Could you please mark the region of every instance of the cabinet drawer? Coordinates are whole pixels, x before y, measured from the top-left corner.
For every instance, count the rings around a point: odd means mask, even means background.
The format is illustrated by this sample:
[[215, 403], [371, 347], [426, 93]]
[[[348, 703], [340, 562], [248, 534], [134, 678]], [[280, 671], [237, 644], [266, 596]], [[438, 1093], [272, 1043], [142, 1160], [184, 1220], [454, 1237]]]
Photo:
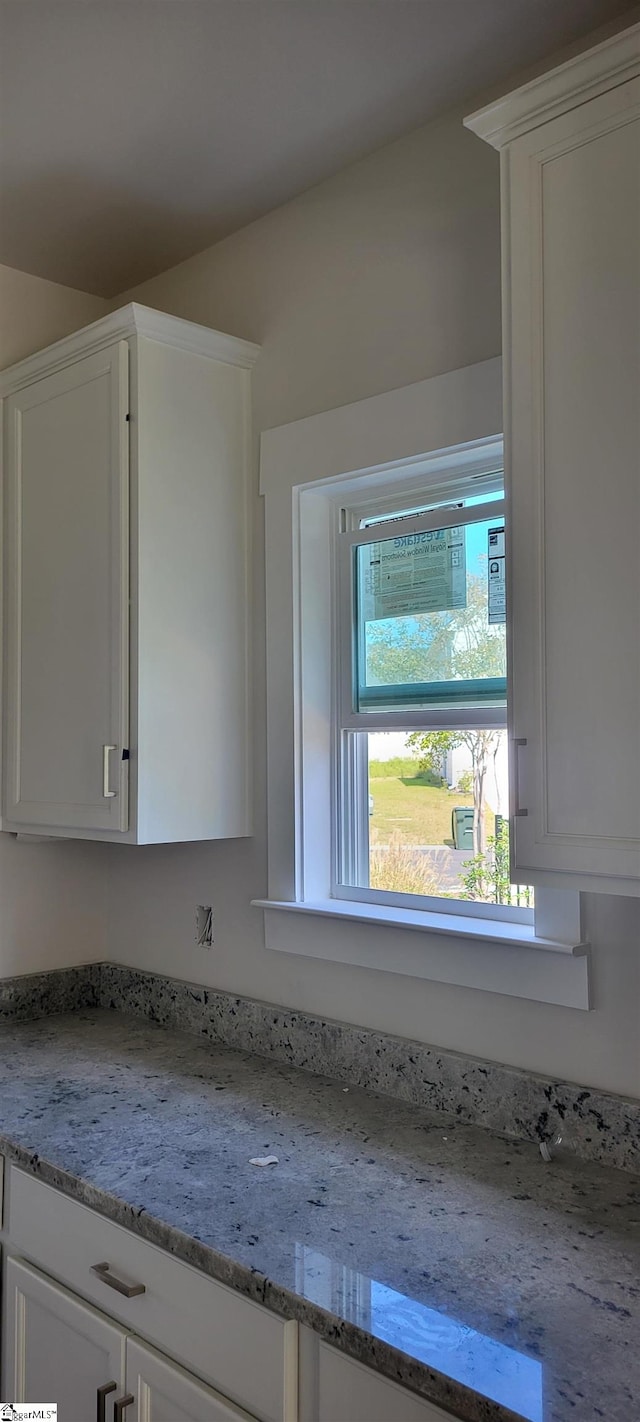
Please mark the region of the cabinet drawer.
[[[296, 1346], [296, 1325], [285, 1322], [231, 1290], [17, 1168], [10, 1167], [10, 1236], [12, 1247], [135, 1332], [143, 1336], [265, 1422], [288, 1422], [293, 1412], [293, 1398], [285, 1399], [286, 1353]], [[94, 1265], [108, 1263], [111, 1276], [144, 1285], [144, 1291], [128, 1299], [91, 1270]]]

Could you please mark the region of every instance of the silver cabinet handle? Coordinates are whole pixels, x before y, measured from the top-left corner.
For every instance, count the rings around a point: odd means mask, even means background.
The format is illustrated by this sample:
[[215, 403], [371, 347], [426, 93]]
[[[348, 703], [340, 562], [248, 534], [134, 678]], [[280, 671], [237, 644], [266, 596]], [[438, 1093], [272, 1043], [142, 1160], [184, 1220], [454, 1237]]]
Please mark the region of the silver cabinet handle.
[[519, 768], [519, 748], [527, 746], [527, 738], [514, 738], [513, 743], [514, 751], [513, 756], [514, 778], [514, 817], [526, 817], [528, 814], [528, 809], [520, 807]]
[[97, 1387], [97, 1422], [106, 1422], [106, 1396], [117, 1389], [117, 1383], [112, 1381]]
[[114, 1406], [114, 1422], [123, 1422], [123, 1418], [125, 1409], [135, 1402], [135, 1397], [131, 1394], [127, 1394], [115, 1401]]
[[107, 1261], [91, 1266], [91, 1271], [95, 1274], [107, 1285], [127, 1298], [131, 1298], [146, 1293], [146, 1285], [139, 1283], [130, 1283], [112, 1272], [110, 1265]]
[[113, 745], [104, 744], [103, 749], [103, 798], [114, 798], [117, 792], [110, 789], [110, 753], [116, 751], [117, 747]]

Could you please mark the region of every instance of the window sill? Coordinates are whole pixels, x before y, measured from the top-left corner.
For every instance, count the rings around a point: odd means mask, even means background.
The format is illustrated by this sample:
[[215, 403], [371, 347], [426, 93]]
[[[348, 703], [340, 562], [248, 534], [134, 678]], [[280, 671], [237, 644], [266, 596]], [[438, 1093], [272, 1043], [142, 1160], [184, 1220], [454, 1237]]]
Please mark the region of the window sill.
[[483, 941], [515, 947], [529, 948], [575, 956], [585, 954], [588, 946], [584, 943], [569, 944], [536, 936], [532, 926], [490, 919], [478, 919], [474, 917], [442, 912], [427, 912], [345, 900], [329, 899], [312, 902], [253, 900], [251, 906], [290, 912], [308, 914], [364, 923], [390, 925], [424, 933], [432, 933], [469, 940]]
[[253, 906], [265, 910], [265, 942], [268, 949], [487, 991], [583, 1009], [589, 1008], [588, 947], [583, 943], [566, 943], [536, 936], [532, 926], [460, 915], [421, 911], [333, 899], [302, 902], [267, 900], [253, 900]]

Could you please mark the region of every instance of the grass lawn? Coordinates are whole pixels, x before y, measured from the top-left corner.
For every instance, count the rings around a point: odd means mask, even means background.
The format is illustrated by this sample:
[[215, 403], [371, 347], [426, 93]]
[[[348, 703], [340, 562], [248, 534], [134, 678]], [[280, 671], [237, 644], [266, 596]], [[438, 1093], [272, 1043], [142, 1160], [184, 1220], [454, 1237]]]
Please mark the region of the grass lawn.
[[451, 811], [458, 806], [472, 806], [473, 796], [425, 784], [423, 780], [386, 776], [370, 778], [369, 791], [373, 799], [373, 813], [370, 818], [370, 828], [377, 831], [377, 843], [386, 844], [395, 830], [404, 843], [429, 845], [444, 844], [452, 845], [451, 830]]

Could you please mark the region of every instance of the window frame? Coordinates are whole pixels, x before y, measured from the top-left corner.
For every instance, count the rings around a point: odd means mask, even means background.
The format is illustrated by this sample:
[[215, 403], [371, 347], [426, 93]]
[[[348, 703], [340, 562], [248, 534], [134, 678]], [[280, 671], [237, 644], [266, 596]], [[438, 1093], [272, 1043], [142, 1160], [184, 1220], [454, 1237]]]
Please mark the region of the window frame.
[[261, 491], [265, 496], [267, 651], [267, 814], [268, 890], [254, 904], [264, 910], [266, 948], [585, 1009], [589, 1007], [589, 955], [581, 934], [579, 892], [558, 886], [558, 876], [536, 875], [538, 929], [481, 914], [451, 913], [343, 900], [332, 894], [331, 848], [337, 805], [332, 789], [332, 708], [327, 692], [331, 671], [332, 612], [325, 595], [336, 576], [331, 534], [336, 504], [345, 507], [353, 500], [371, 517], [384, 512], [390, 471], [394, 470], [393, 504], [422, 486], [426, 469], [440, 473], [446, 486], [453, 467], [490, 470], [501, 450], [501, 361], [497, 358], [264, 432], [261, 444]]
[[[354, 601], [353, 548], [374, 541], [377, 531], [385, 538], [385, 517], [379, 511], [384, 506], [387, 521], [400, 513], [404, 533], [488, 521], [487, 510], [500, 522], [506, 518], [506, 500], [483, 497], [480, 503], [455, 510], [455, 502], [468, 499], [475, 488], [485, 496], [504, 488], [503, 460], [493, 459], [488, 473], [486, 451], [477, 451], [477, 467], [451, 468], [446, 482], [425, 468], [422, 485], [399, 497], [395, 470], [389, 469], [388, 485], [376, 499], [376, 522], [371, 522], [371, 502], [364, 493], [344, 507], [339, 497], [333, 507], [331, 522], [335, 576], [333, 591], [333, 699], [335, 724], [332, 733], [335, 810], [333, 818], [332, 872], [329, 896], [343, 901], [457, 915], [480, 920], [534, 925], [534, 910], [527, 907], [396, 893], [372, 888], [362, 882], [369, 870], [368, 778], [364, 749], [357, 734], [383, 730], [436, 729], [507, 729], [507, 705], [445, 708], [375, 712], [353, 710], [353, 639], [357, 612]], [[430, 511], [405, 519], [401, 508], [416, 495]]]

